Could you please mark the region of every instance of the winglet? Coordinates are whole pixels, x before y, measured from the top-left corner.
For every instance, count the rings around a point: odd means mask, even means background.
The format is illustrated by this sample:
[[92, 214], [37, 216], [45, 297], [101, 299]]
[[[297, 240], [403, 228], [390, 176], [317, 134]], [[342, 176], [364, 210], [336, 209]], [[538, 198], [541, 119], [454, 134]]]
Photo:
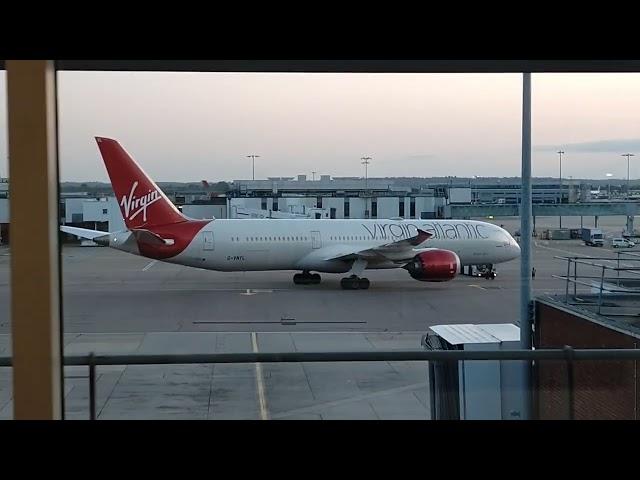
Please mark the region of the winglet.
[[410, 245], [416, 246], [421, 244], [430, 238], [434, 235], [430, 233], [420, 229], [417, 229], [418, 235], [408, 241], [412, 244]]

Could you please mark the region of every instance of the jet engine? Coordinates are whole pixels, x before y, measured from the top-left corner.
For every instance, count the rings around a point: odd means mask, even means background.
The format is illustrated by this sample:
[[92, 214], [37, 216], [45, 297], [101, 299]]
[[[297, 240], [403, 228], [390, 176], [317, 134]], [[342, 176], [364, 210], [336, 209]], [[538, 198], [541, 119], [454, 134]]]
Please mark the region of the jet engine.
[[457, 275], [460, 270], [460, 260], [457, 254], [452, 251], [440, 249], [434, 249], [417, 254], [404, 268], [407, 269], [412, 278], [420, 281], [433, 282], [440, 282], [452, 280]]

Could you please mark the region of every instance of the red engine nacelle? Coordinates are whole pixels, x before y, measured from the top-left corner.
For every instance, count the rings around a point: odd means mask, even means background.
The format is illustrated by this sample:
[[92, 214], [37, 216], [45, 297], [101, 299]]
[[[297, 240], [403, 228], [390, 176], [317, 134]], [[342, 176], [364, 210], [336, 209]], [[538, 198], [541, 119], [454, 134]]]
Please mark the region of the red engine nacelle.
[[460, 270], [460, 259], [456, 253], [448, 250], [434, 249], [419, 254], [405, 267], [409, 272], [412, 278], [420, 281], [439, 282], [452, 280]]

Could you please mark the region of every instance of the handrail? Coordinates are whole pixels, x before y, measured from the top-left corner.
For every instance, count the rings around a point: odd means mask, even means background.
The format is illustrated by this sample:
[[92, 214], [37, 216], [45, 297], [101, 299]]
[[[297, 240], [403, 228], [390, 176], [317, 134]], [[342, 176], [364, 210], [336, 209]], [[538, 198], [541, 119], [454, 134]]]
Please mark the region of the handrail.
[[[593, 277], [589, 276], [581, 276], [581, 278], [590, 278], [599, 281], [595, 282], [588, 282], [573, 278], [562, 275], [551, 275], [552, 278], [555, 278], [565, 280], [569, 283], [581, 285], [583, 286], [602, 289], [603, 292], [614, 293], [635, 293], [635, 291], [630, 292], [630, 288], [621, 288], [609, 287], [605, 286], [606, 280], [618, 280], [618, 278], [612, 279], [604, 277], [605, 282], [603, 282], [601, 286], [600, 284], [603, 278], [602, 276]], [[624, 277], [619, 280], [635, 280], [637, 279], [627, 278]]]
[[[553, 258], [567, 261], [567, 272], [566, 276], [560, 275], [552, 275], [552, 278], [556, 278], [566, 280], [565, 291], [565, 303], [569, 303], [569, 285], [573, 283], [573, 294], [575, 299], [577, 292], [577, 285], [587, 286], [593, 288], [598, 288], [597, 314], [601, 314], [603, 303], [603, 297], [605, 293], [610, 294], [622, 293], [634, 295], [640, 293], [640, 289], [627, 287], [621, 288], [619, 282], [628, 281], [635, 281], [638, 279], [620, 277], [620, 272], [627, 272], [632, 275], [640, 275], [640, 267], [632, 266], [626, 264], [621, 268], [621, 259], [627, 262], [636, 262], [640, 261], [640, 257], [630, 252], [617, 252], [617, 258], [607, 258], [576, 256], [556, 256]], [[599, 287], [597, 283], [598, 277], [583, 274], [578, 277], [577, 270], [578, 264], [586, 265], [593, 268], [600, 269]], [[595, 262], [601, 260], [609, 262], [617, 262], [617, 268]], [[610, 278], [605, 275], [607, 271], [617, 272], [616, 278]], [[574, 267], [573, 278], [571, 278], [571, 266], [572, 262]], [[585, 282], [590, 279], [597, 280], [592, 282]], [[623, 255], [633, 256], [635, 258], [624, 257]], [[617, 286], [610, 283], [604, 282], [616, 282]]]
[[[594, 260], [602, 260], [606, 261], [615, 262], [621, 260], [618, 258], [606, 258], [574, 257], [558, 256], [554, 256], [554, 259], [559, 259], [566, 260], [569, 262], [578, 264], [587, 265], [596, 268], [604, 268], [608, 270], [619, 271], [640, 271], [640, 267], [616, 267], [595, 263]], [[634, 262], [640, 260], [625, 258], [624, 261], [630, 261]]]
[[[498, 350], [476, 351], [454, 350], [443, 351], [437, 350], [409, 350], [330, 352], [236, 353], [188, 354], [160, 354], [76, 355], [64, 357], [64, 366], [86, 366], [91, 364], [99, 366], [138, 365], [165, 365], [231, 363], [274, 363], [388, 361], [436, 361], [525, 360], [564, 360], [567, 352], [563, 349], [540, 349], [538, 350]], [[589, 360], [640, 360], [640, 349], [572, 349], [573, 361]], [[12, 366], [11, 357], [3, 356], [0, 360], [0, 367]]]
[[[487, 350], [483, 351], [451, 350], [395, 350], [360, 352], [297, 352], [275, 353], [206, 353], [202, 354], [130, 355], [66, 355], [63, 360], [65, 366], [89, 366], [89, 420], [96, 420], [96, 366], [101, 365], [179, 365], [213, 363], [264, 363], [319, 362], [364, 362], [397, 361], [429, 361], [430, 383], [433, 389], [433, 362], [442, 361], [475, 360], [518, 360], [522, 361], [545, 360], [563, 360], [567, 368], [567, 383], [569, 394], [569, 419], [575, 419], [574, 390], [574, 362], [584, 360], [640, 360], [640, 349], [574, 349], [568, 345], [560, 349], [520, 350]], [[11, 367], [11, 357], [0, 357], [0, 367]], [[432, 401], [431, 408], [431, 418], [435, 418], [434, 405]]]
[[[413, 350], [342, 352], [297, 352], [275, 353], [234, 353], [145, 355], [147, 354], [97, 355], [92, 353], [84, 355], [65, 356], [63, 360], [65, 366], [89, 366], [89, 420], [97, 420], [96, 403], [96, 366], [101, 365], [105, 366], [126, 365], [148, 365], [226, 363], [348, 362], [355, 361], [428, 361], [429, 365], [431, 389], [433, 387], [433, 361], [444, 361], [519, 360], [524, 361], [547, 360], [563, 360], [566, 365], [567, 384], [569, 393], [569, 419], [575, 419], [574, 404], [574, 362], [588, 360], [640, 360], [640, 349], [574, 349], [568, 345], [560, 349], [469, 351], [461, 350]], [[12, 363], [11, 357], [3, 356], [0, 360], [0, 367], [9, 367]], [[435, 418], [434, 404], [432, 400], [431, 409], [432, 418]]]

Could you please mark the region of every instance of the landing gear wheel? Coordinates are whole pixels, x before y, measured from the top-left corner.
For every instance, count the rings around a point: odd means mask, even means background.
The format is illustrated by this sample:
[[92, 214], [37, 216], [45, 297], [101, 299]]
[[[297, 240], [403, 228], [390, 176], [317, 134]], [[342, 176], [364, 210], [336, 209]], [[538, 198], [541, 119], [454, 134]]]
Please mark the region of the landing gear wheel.
[[355, 282], [353, 277], [346, 277], [341, 279], [341, 285], [342, 289], [349, 290], [353, 290], [357, 289], [358, 285], [357, 280], [357, 276]]
[[369, 288], [371, 282], [366, 278], [360, 278], [356, 276], [352, 276], [350, 277], [346, 277], [341, 279], [341, 285], [342, 289], [349, 290], [356, 290], [361, 289], [365, 290]]
[[294, 284], [298, 285], [319, 284], [321, 280], [321, 276], [318, 274], [311, 274], [308, 272], [299, 273], [294, 275], [293, 280]]

